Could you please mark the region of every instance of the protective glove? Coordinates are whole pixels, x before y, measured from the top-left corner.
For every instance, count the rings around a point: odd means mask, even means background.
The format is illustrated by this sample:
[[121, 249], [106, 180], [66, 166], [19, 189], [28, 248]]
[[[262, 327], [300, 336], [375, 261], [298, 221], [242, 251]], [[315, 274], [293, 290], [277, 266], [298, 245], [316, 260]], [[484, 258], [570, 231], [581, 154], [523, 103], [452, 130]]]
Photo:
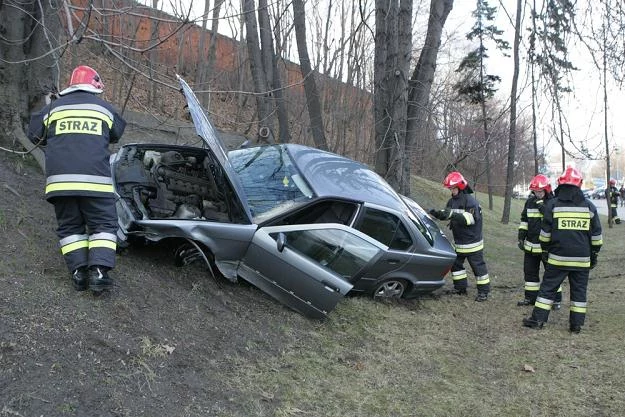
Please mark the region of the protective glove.
[[518, 240], [520, 241], [524, 241], [526, 239], [527, 235], [527, 230], [521, 229], [519, 229], [518, 232]]
[[444, 220], [448, 219], [450, 214], [450, 210], [449, 209], [439, 210], [434, 209], [430, 209], [429, 212], [432, 216], [440, 220]]
[[544, 214], [544, 200], [542, 199], [538, 200], [536, 200], [536, 206], [540, 213], [543, 214]]
[[523, 251], [525, 250], [524, 245], [524, 241], [522, 240], [518, 240], [518, 245], [519, 249], [523, 250]]
[[598, 252], [593, 251], [592, 253], [591, 251], [590, 262], [590, 268], [592, 269], [597, 265], [598, 259]]
[[464, 225], [466, 225], [466, 220], [464, 216], [460, 213], [449, 213], [449, 218], [454, 222], [457, 224]]

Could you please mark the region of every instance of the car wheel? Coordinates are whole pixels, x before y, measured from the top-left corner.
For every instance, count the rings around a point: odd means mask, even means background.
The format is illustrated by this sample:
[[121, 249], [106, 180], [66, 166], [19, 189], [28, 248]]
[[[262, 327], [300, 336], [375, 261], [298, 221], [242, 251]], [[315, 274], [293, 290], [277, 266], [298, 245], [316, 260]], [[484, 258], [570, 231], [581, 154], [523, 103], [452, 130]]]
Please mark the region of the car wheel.
[[407, 282], [402, 279], [390, 279], [383, 281], [376, 286], [373, 292], [373, 297], [375, 298], [388, 299], [393, 298], [397, 299], [401, 298], [404, 294], [407, 288]]

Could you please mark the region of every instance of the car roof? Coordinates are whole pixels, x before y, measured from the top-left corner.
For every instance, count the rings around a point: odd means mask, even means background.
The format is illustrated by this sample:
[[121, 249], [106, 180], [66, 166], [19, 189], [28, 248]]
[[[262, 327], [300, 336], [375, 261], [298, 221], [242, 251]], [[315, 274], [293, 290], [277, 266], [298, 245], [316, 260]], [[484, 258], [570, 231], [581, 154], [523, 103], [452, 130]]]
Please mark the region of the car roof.
[[399, 211], [406, 211], [406, 205], [392, 187], [376, 173], [364, 164], [339, 155], [302, 145], [294, 144], [283, 144], [296, 166], [304, 176], [317, 196], [322, 197], [340, 197], [379, 205]]

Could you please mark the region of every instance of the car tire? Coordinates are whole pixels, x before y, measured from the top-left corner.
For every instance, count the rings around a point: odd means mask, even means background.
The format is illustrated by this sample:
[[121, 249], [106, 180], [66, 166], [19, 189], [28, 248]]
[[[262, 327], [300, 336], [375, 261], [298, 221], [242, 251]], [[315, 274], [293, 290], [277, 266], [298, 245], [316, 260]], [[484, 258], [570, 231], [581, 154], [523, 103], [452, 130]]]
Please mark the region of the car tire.
[[402, 298], [408, 288], [408, 284], [406, 280], [402, 279], [387, 279], [377, 284], [372, 294], [374, 298], [379, 299], [397, 299]]

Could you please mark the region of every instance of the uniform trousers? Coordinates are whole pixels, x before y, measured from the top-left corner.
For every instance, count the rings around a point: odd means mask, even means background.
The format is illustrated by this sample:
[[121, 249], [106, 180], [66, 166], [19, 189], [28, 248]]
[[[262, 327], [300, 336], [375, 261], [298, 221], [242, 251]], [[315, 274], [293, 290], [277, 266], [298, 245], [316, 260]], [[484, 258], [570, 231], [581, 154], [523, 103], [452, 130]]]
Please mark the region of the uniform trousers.
[[476, 278], [478, 292], [488, 294], [490, 290], [490, 282], [486, 264], [483, 255], [483, 250], [470, 253], [458, 253], [455, 261], [452, 266], [451, 270], [454, 288], [457, 289], [466, 289], [468, 285], [467, 274], [464, 265], [465, 260], [467, 260]]
[[114, 197], [59, 196], [49, 199], [54, 206], [58, 226], [57, 233], [60, 243], [61, 250], [70, 273], [81, 267], [94, 266], [101, 266], [110, 269], [115, 266], [116, 246], [118, 224]]
[[549, 264], [547, 264], [536, 302], [532, 314], [532, 319], [541, 322], [546, 322], [555, 299], [556, 294], [564, 279], [568, 276], [570, 288], [570, 306], [569, 321], [572, 326], [580, 326], [584, 325], [587, 308], [587, 288], [589, 276], [589, 269], [579, 270], [565, 270]]

